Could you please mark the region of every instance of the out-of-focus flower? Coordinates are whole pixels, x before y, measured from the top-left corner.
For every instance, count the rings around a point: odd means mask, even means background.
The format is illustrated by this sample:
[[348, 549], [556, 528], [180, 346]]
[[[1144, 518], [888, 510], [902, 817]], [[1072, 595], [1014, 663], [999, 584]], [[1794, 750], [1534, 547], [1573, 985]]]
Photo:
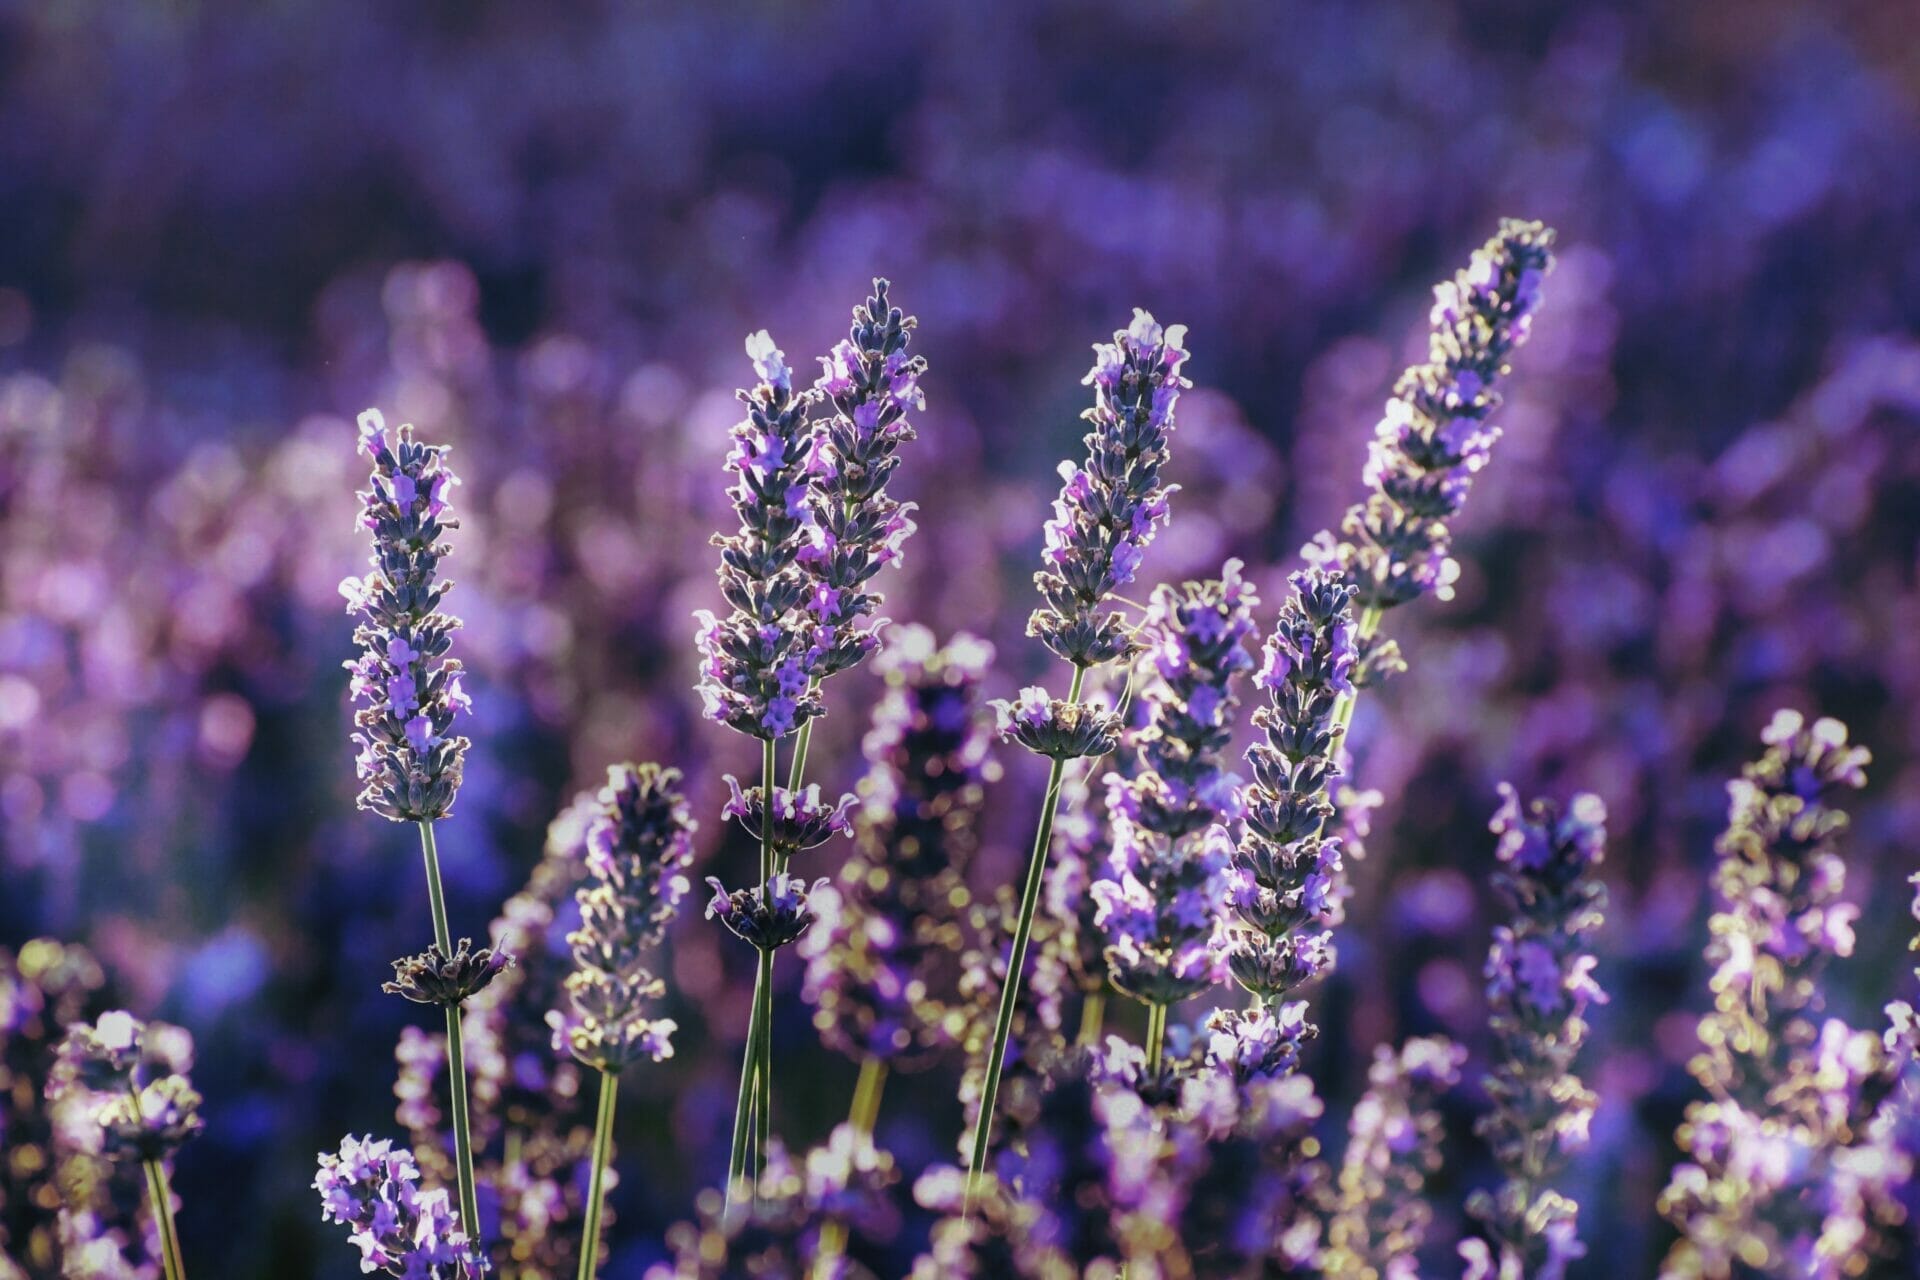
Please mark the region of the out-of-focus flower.
[[122, 1010], [103, 1013], [91, 1025], [79, 1022], [70, 1027], [47, 1085], [49, 1102], [74, 1101], [98, 1128], [94, 1148], [111, 1157], [144, 1162], [169, 1159], [183, 1143], [205, 1129], [199, 1110], [202, 1099], [186, 1079], [192, 1064], [192, 1039], [183, 1029], [159, 1022], [143, 1022]]
[[363, 619], [354, 634], [362, 656], [347, 663], [354, 698], [363, 704], [355, 715], [361, 806], [395, 821], [432, 821], [448, 814], [460, 785], [470, 740], [452, 731], [457, 718], [472, 709], [462, 686], [462, 663], [446, 656], [460, 621], [439, 607], [452, 582], [437, 578], [441, 561], [452, 549], [441, 538], [458, 523], [449, 518], [452, 489], [460, 482], [445, 462], [446, 446], [417, 443], [411, 424], [390, 432], [378, 410], [368, 410], [360, 417], [360, 447], [374, 462], [370, 487], [360, 494], [362, 522], [374, 542], [370, 573], [341, 582], [349, 610]]
[[409, 1280], [477, 1280], [489, 1270], [486, 1260], [471, 1244], [445, 1189], [422, 1191], [412, 1153], [385, 1140], [347, 1136], [337, 1153], [322, 1153], [313, 1186], [321, 1198], [323, 1219], [349, 1227], [350, 1240], [361, 1252], [363, 1272], [377, 1271]]

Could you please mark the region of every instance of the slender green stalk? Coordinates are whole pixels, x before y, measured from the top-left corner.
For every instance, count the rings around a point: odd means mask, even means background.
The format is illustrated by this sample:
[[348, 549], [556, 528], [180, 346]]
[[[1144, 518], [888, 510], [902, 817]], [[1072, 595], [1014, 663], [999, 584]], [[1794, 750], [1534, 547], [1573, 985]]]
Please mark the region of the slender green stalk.
[[[1010, 953], [972, 1141], [972, 1147], [963, 1214], [969, 1215], [985, 1167], [1006, 1049], [1019, 996], [1026, 953], [1042, 889], [1066, 762], [1058, 757], [1052, 761]], [[1078, 703], [1087, 668], [1076, 663], [1067, 702]]]
[[756, 986], [759, 993], [760, 1011], [754, 1106], [754, 1142], [752, 1150], [752, 1171], [757, 1182], [759, 1173], [763, 1170], [767, 1145], [770, 1135], [771, 1104], [772, 980], [773, 951], [761, 951], [759, 958]]
[[162, 1160], [150, 1159], [143, 1163], [152, 1210], [161, 1243], [164, 1273], [167, 1280], [185, 1280], [185, 1271], [172, 1206], [172, 1199], [168, 1176]]
[[1165, 1003], [1155, 1002], [1149, 1005], [1148, 1027], [1146, 1034], [1147, 1070], [1151, 1073], [1157, 1073], [1162, 1062], [1168, 1008]]
[[580, 1249], [578, 1280], [592, 1280], [596, 1274], [601, 1235], [605, 1190], [605, 1175], [610, 1159], [612, 1132], [617, 1100], [618, 1078], [613, 1072], [602, 1069], [593, 1148], [593, 1160]]
[[1098, 1044], [1103, 1025], [1107, 998], [1104, 990], [1087, 994], [1083, 1003], [1080, 1023], [1076, 1044], [1081, 1047], [1090, 1047]]
[[[1382, 609], [1376, 605], [1364, 609], [1357, 623], [1355, 635], [1356, 644], [1362, 646], [1375, 635], [1382, 619]], [[1357, 701], [1358, 689], [1356, 688], [1337, 699], [1333, 714], [1333, 724], [1343, 731], [1350, 727]]]
[[[770, 1128], [771, 988], [772, 952], [759, 952], [751, 1016], [737, 1100], [728, 1183], [728, 1207], [737, 1200], [736, 1185], [743, 1176], [750, 1179], [757, 1200], [758, 1171]], [[771, 881], [776, 871], [772, 840], [772, 814], [778, 754], [774, 738], [762, 739], [762, 835], [760, 857], [760, 876], [764, 903], [770, 895]]]
[[[455, 1142], [456, 1168], [462, 1224], [475, 1248], [482, 1248], [475, 1183], [460, 1013], [458, 1006], [445, 1009], [451, 1125]], [[443, 956], [453, 955], [433, 821], [425, 820], [418, 822], [436, 943]]]
[[737, 1100], [727, 1186], [728, 1206], [733, 1205], [741, 1179], [748, 1176], [747, 1164], [754, 1124], [753, 1107], [762, 1012], [757, 994], [753, 1004], [747, 1036]]
[[[888, 1073], [888, 1066], [883, 1059], [870, 1057], [863, 1060], [849, 1114], [849, 1123], [859, 1135], [870, 1137], [874, 1130]], [[833, 1264], [844, 1255], [848, 1236], [846, 1222], [832, 1218], [822, 1226], [819, 1246], [813, 1270], [813, 1280], [830, 1280], [837, 1273]]]

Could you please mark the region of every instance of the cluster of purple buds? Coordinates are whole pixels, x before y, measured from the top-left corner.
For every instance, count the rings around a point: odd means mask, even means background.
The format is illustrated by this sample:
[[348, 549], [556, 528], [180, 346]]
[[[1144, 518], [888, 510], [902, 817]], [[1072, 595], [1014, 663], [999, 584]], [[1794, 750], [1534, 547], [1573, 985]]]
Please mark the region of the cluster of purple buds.
[[811, 515], [810, 489], [821, 467], [817, 430], [809, 419], [812, 393], [794, 391], [791, 369], [764, 329], [747, 339], [746, 348], [760, 382], [739, 394], [748, 416], [733, 428], [734, 445], [725, 466], [740, 477], [729, 493], [740, 522], [740, 532], [713, 538], [721, 553], [719, 583], [730, 612], [723, 620], [706, 611], [698, 612], [697, 644], [702, 656], [700, 687], [707, 717], [752, 736], [772, 740], [788, 735], [823, 709], [813, 682], [823, 671], [823, 655], [815, 651], [808, 609], [815, 583], [797, 559]]
[[[1323, 570], [1309, 568], [1293, 575], [1292, 590], [1267, 642], [1256, 682], [1267, 694], [1267, 702], [1255, 710], [1252, 721], [1262, 736], [1246, 752], [1252, 778], [1244, 793], [1244, 820], [1234, 863], [1233, 906], [1238, 919], [1228, 947], [1228, 965], [1236, 980], [1264, 1003], [1276, 1003], [1332, 965], [1330, 927], [1338, 911], [1341, 869], [1340, 840], [1322, 833], [1333, 811], [1329, 796], [1342, 730], [1336, 720], [1336, 704], [1354, 691], [1351, 679], [1356, 653], [1351, 613], [1352, 586]], [[1280, 1023], [1311, 1036], [1312, 1024], [1288, 1014]], [[1233, 1015], [1223, 1015], [1215, 1029], [1239, 1034]]]
[[98, 1129], [98, 1150], [109, 1157], [142, 1162], [166, 1159], [205, 1128], [199, 1110], [202, 1100], [187, 1078], [192, 1062], [192, 1039], [184, 1029], [159, 1022], [144, 1022], [123, 1011], [104, 1012], [93, 1024], [76, 1023], [69, 1027], [47, 1087], [49, 1101], [77, 1100]]
[[1035, 753], [1061, 762], [1110, 753], [1119, 742], [1121, 724], [1115, 713], [1094, 703], [1053, 699], [1042, 686], [1023, 687], [1018, 700], [994, 700], [991, 704], [996, 712], [999, 735]]
[[470, 1242], [445, 1189], [419, 1190], [419, 1173], [411, 1153], [385, 1140], [347, 1136], [337, 1153], [322, 1153], [313, 1186], [322, 1200], [322, 1219], [348, 1226], [352, 1243], [361, 1250], [363, 1272], [381, 1272], [408, 1280], [477, 1280], [488, 1272], [488, 1261]]
[[461, 938], [450, 956], [435, 943], [427, 951], [394, 961], [395, 979], [383, 985], [383, 991], [398, 995], [417, 1003], [457, 1007], [489, 985], [496, 977], [513, 963], [513, 958], [502, 949], [483, 947], [475, 951], [470, 938]]
[[784, 866], [794, 854], [816, 847], [837, 836], [849, 834], [852, 828], [851, 814], [858, 801], [851, 793], [830, 804], [824, 800], [819, 786], [813, 783], [798, 791], [782, 786], [775, 786], [769, 833], [763, 787], [742, 788], [734, 775], [725, 775], [731, 798], [723, 808], [723, 816], [736, 818], [758, 846], [769, 840], [777, 866]]
[[902, 545], [915, 527], [909, 516], [913, 508], [886, 495], [886, 483], [897, 465], [899, 445], [915, 437], [906, 412], [925, 407], [919, 380], [926, 368], [925, 358], [906, 352], [916, 321], [888, 303], [888, 281], [875, 278], [872, 297], [854, 309], [850, 333], [821, 361], [824, 371], [814, 388], [833, 412], [820, 428], [821, 464], [810, 498], [809, 542], [798, 553], [814, 584], [806, 607], [813, 623], [818, 677], [822, 679], [857, 664], [878, 646], [878, 622], [869, 622], [881, 599], [868, 588], [874, 575], [900, 558]]
[[665, 986], [653, 971], [653, 954], [690, 887], [684, 872], [691, 861], [695, 824], [680, 786], [680, 771], [648, 763], [612, 766], [586, 835], [588, 881], [576, 893], [582, 923], [568, 938], [576, 967], [565, 981], [572, 1016], [555, 1016], [555, 1049], [564, 1048], [582, 1063], [614, 1074], [642, 1057], [658, 1061], [671, 1055], [674, 1021], [649, 1017], [650, 1004], [662, 994]]
[[726, 928], [747, 943], [763, 951], [774, 951], [795, 941], [807, 931], [815, 919], [809, 897], [830, 885], [824, 876], [811, 884], [786, 872], [777, 872], [763, 885], [729, 892], [715, 876], [706, 879], [714, 894], [706, 910], [707, 919], [718, 918]]
[[1495, 385], [1508, 373], [1508, 356], [1527, 338], [1552, 256], [1553, 232], [1538, 222], [1506, 220], [1462, 272], [1435, 288], [1428, 362], [1409, 369], [1401, 376], [1371, 445], [1365, 477], [1371, 493], [1344, 516], [1341, 542], [1324, 532], [1307, 550], [1310, 557], [1345, 574], [1356, 584], [1361, 608], [1380, 611], [1430, 593], [1448, 599], [1458, 574], [1447, 522], [1459, 513], [1474, 476], [1486, 463], [1500, 432], [1486, 421], [1501, 402]]
[[1853, 907], [1841, 903], [1845, 870], [1837, 845], [1848, 816], [1832, 804], [1839, 793], [1864, 787], [1868, 751], [1849, 743], [1845, 725], [1783, 709], [1764, 731], [1765, 753], [1730, 784], [1729, 822], [1719, 842], [1715, 884], [1720, 906], [1710, 921], [1714, 1008], [1699, 1024], [1702, 1049], [1690, 1066], [1710, 1099], [1690, 1106], [1677, 1136], [1685, 1155], [1660, 1199], [1660, 1211], [1682, 1231], [1661, 1272], [1677, 1278], [1716, 1276], [1759, 1255], [1784, 1260], [1796, 1273], [1823, 1277], [1861, 1274], [1888, 1228], [1905, 1216], [1900, 1200], [1914, 1173], [1910, 1133], [1897, 1119], [1897, 1074], [1904, 1066], [1896, 1027], [1891, 1056], [1879, 1036], [1853, 1030], [1836, 1018], [1821, 1019], [1820, 975], [1833, 958], [1851, 954]]
[[862, 805], [856, 817], [856, 855], [847, 861], [835, 882], [812, 899], [820, 922], [798, 944], [807, 966], [803, 991], [825, 1043], [851, 1058], [893, 1061], [952, 1048], [963, 1030], [966, 1015], [956, 1005], [960, 958], [970, 937], [972, 898], [963, 875], [977, 844], [976, 825], [991, 770], [988, 733], [977, 695], [993, 654], [991, 646], [964, 633], [940, 648], [924, 626], [893, 628], [876, 661], [888, 683], [863, 744], [870, 768], [860, 787]]
[[1398, 1052], [1380, 1045], [1369, 1073], [1369, 1086], [1352, 1111], [1347, 1145], [1329, 1207], [1326, 1244], [1320, 1260], [1320, 1272], [1331, 1280], [1412, 1280], [1412, 1268], [1433, 1215], [1423, 1195], [1427, 1178], [1441, 1166], [1440, 1147], [1444, 1128], [1434, 1104], [1458, 1083], [1466, 1051], [1443, 1037], [1418, 1037], [1407, 1041]]
[[1507, 1274], [1559, 1277], [1569, 1261], [1585, 1254], [1576, 1234], [1578, 1205], [1548, 1185], [1571, 1157], [1585, 1147], [1597, 1099], [1571, 1069], [1587, 1034], [1586, 1009], [1606, 997], [1593, 978], [1594, 957], [1587, 936], [1601, 925], [1607, 894], [1596, 875], [1604, 854], [1606, 810], [1597, 795], [1579, 794], [1563, 809], [1541, 800], [1523, 810], [1514, 787], [1501, 784], [1502, 805], [1491, 822], [1499, 865], [1492, 884], [1512, 912], [1511, 923], [1496, 928], [1486, 967], [1491, 1026], [1500, 1054], [1485, 1086], [1494, 1107], [1475, 1126], [1493, 1151], [1506, 1179], [1494, 1192], [1476, 1192], [1467, 1205], [1490, 1236], [1461, 1246], [1470, 1277], [1491, 1280]]
[[1090, 889], [1098, 905], [1095, 922], [1106, 938], [1105, 960], [1110, 982], [1116, 989], [1145, 1004], [1172, 1006], [1211, 987], [1223, 977], [1220, 950], [1229, 896], [1232, 838], [1225, 826], [1213, 826], [1196, 838], [1169, 842], [1120, 815], [1114, 818], [1108, 878], [1097, 879]]
[[349, 577], [340, 584], [350, 611], [362, 617], [354, 638], [363, 653], [347, 664], [353, 696], [362, 703], [355, 715], [360, 805], [395, 821], [433, 821], [449, 813], [459, 787], [469, 740], [452, 731], [457, 717], [470, 712], [459, 661], [446, 657], [459, 621], [439, 607], [451, 582], [436, 579], [441, 559], [451, 551], [442, 536], [458, 524], [449, 518], [451, 490], [459, 482], [445, 462], [447, 447], [417, 443], [409, 424], [390, 432], [378, 410], [368, 410], [359, 418], [359, 444], [374, 462], [370, 487], [360, 494], [363, 525], [372, 536], [371, 570], [362, 578]]
[[1081, 668], [1103, 664], [1127, 654], [1134, 647], [1130, 628], [1120, 614], [1102, 611], [1109, 594], [1133, 581], [1157, 526], [1168, 518], [1172, 487], [1161, 483], [1179, 393], [1189, 384], [1181, 375], [1185, 326], [1161, 327], [1145, 310], [1136, 310], [1132, 324], [1109, 343], [1095, 344], [1096, 362], [1084, 381], [1095, 388], [1095, 405], [1083, 415], [1089, 423], [1086, 464], [1062, 463], [1063, 486], [1045, 530], [1044, 568], [1034, 578], [1046, 605], [1031, 616], [1027, 630], [1059, 656]]

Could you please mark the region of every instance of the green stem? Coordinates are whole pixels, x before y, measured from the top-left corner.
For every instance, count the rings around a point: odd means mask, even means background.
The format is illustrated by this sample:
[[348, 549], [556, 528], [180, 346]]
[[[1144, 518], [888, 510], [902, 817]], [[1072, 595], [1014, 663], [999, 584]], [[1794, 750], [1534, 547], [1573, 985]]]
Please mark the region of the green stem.
[[[462, 1223], [476, 1252], [483, 1248], [477, 1204], [460, 1012], [456, 1005], [445, 1008], [450, 1115], [455, 1143], [456, 1168]], [[443, 956], [453, 955], [433, 821], [425, 820], [418, 822], [436, 944]]]
[[161, 1242], [164, 1273], [167, 1280], [185, 1280], [185, 1271], [173, 1211], [169, 1179], [162, 1160], [156, 1158], [144, 1161], [144, 1168], [153, 1215]]
[[849, 1115], [849, 1122], [857, 1133], [863, 1136], [871, 1136], [876, 1124], [888, 1072], [887, 1064], [880, 1058], [868, 1058], [863, 1063], [858, 1078]]
[[727, 1202], [730, 1210], [736, 1200], [742, 1179], [748, 1176], [747, 1163], [754, 1123], [753, 1108], [761, 1017], [761, 1004], [756, 990], [748, 1028], [737, 1100], [727, 1184]]
[[770, 1132], [771, 1107], [772, 979], [773, 951], [763, 949], [759, 956], [756, 984], [760, 1002], [759, 1034], [757, 1053], [754, 1107], [754, 1142], [752, 1150], [752, 1170], [757, 1195], [758, 1177], [763, 1169]]
[[1149, 1005], [1149, 1017], [1146, 1037], [1147, 1059], [1147, 1069], [1149, 1073], [1157, 1073], [1161, 1067], [1168, 1009], [1165, 1003], [1155, 1002]]
[[600, 1089], [593, 1148], [593, 1160], [580, 1249], [578, 1280], [593, 1280], [597, 1273], [605, 1190], [605, 1174], [610, 1161], [612, 1131], [617, 1101], [618, 1079], [616, 1074], [603, 1068], [600, 1072]]
[[1087, 993], [1083, 1003], [1080, 1023], [1076, 1044], [1081, 1047], [1091, 1047], [1098, 1043], [1103, 1026], [1107, 998], [1104, 991]]
[[[1056, 757], [1052, 762], [1007, 967], [975, 1125], [963, 1213], [968, 1217], [986, 1164], [997, 1097], [1011, 1025], [1019, 996], [1025, 957], [1042, 888], [1063, 779], [1065, 760]], [[1067, 700], [1071, 705], [1079, 701], [1087, 668], [1076, 663]]]

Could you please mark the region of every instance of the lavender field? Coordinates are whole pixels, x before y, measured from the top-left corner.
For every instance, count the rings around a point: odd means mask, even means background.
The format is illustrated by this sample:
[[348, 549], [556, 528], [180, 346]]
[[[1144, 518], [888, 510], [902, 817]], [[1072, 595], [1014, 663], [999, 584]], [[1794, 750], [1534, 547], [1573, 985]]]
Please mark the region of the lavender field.
[[580, 4], [0, 0], [0, 1278], [999, 1280], [1840, 1278], [1920, 1276], [1920, 389], [1920, 19], [1907, 4], [1240, 3]]

